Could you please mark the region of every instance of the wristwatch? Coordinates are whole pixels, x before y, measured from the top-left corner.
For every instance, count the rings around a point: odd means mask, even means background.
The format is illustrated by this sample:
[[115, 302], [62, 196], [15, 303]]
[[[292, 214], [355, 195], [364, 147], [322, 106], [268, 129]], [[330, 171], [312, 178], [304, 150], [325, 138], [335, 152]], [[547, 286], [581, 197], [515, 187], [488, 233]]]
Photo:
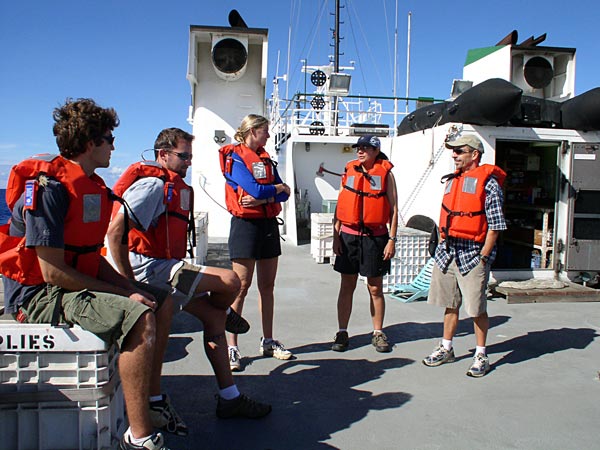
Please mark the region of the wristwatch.
[[489, 260], [489, 256], [480, 254], [480, 260], [483, 261], [484, 264], [487, 264]]
[[389, 239], [390, 240], [396, 243], [397, 242], [397, 238], [395, 235], [394, 237], [390, 236]]

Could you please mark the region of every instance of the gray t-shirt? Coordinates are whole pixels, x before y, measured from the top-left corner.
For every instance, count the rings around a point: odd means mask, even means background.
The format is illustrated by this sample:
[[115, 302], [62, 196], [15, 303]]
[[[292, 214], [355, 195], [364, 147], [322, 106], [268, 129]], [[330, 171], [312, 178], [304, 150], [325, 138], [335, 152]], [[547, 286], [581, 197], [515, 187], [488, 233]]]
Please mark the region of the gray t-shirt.
[[[166, 207], [164, 201], [164, 182], [159, 177], [145, 177], [132, 184], [122, 196], [133, 212], [129, 218], [138, 224], [139, 229], [146, 231], [151, 226], [156, 226], [159, 218], [165, 211]], [[136, 280], [160, 287], [170, 289], [170, 283], [176, 271], [183, 265], [183, 261], [175, 259], [160, 259], [152, 258], [130, 251], [129, 258]], [[119, 213], [124, 213], [122, 205]]]

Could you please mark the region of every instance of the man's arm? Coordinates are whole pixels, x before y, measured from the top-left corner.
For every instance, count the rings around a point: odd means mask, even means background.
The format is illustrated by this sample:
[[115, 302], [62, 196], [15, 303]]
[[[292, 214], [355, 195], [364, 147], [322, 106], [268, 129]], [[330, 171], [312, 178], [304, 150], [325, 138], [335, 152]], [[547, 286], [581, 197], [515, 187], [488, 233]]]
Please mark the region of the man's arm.
[[[129, 279], [134, 279], [134, 274], [129, 259], [128, 253], [129, 253], [126, 236], [124, 245], [122, 242], [125, 231], [125, 216], [121, 213], [117, 213], [110, 223], [107, 233], [108, 246], [114, 262], [120, 274]], [[133, 221], [129, 218], [129, 227], [134, 227]]]
[[141, 295], [133, 289], [127, 289], [118, 285], [110, 283], [101, 279], [97, 279], [82, 273], [70, 266], [65, 262], [63, 249], [50, 247], [36, 246], [35, 248], [43, 277], [46, 282], [63, 288], [71, 291], [86, 290], [111, 293], [131, 298], [131, 299], [142, 303], [152, 308], [155, 306], [153, 300]]

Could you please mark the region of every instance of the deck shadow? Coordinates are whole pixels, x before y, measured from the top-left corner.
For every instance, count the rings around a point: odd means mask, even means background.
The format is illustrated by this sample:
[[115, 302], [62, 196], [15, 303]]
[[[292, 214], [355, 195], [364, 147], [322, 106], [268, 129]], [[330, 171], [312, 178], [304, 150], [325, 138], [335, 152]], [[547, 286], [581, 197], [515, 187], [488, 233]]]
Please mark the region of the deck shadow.
[[595, 330], [588, 328], [563, 328], [529, 332], [527, 334], [510, 339], [497, 344], [487, 345], [487, 354], [502, 353], [508, 353], [492, 364], [492, 368], [496, 368], [504, 364], [517, 364], [549, 354], [572, 349], [583, 349], [593, 342], [596, 337], [600, 336]]
[[415, 362], [409, 359], [393, 357], [376, 361], [335, 359], [297, 360], [283, 362], [267, 375], [236, 375], [235, 380], [241, 392], [272, 404], [274, 410], [268, 417], [258, 420], [240, 419], [220, 420], [215, 417], [216, 400], [212, 397], [216, 391], [216, 383], [213, 376], [163, 376], [163, 386], [170, 395], [175, 406], [190, 427], [190, 436], [183, 438], [169, 435], [166, 442], [175, 449], [290, 449], [329, 449], [334, 447], [326, 443], [336, 432], [346, 429], [365, 418], [369, 412], [401, 407], [412, 399], [412, 394], [399, 391], [376, 394], [355, 387], [382, 377], [389, 369], [397, 369]]

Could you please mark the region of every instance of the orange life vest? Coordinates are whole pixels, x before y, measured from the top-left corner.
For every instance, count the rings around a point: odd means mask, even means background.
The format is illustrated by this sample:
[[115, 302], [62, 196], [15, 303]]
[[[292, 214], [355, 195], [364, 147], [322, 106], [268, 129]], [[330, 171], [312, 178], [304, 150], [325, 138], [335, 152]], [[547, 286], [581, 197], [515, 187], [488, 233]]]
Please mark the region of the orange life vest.
[[[115, 194], [122, 197], [126, 190], [139, 179], [146, 177], [155, 177], [163, 180], [165, 188], [164, 202], [167, 206], [165, 211], [158, 219], [158, 224], [145, 231], [134, 229], [129, 230], [128, 243], [129, 250], [152, 258], [163, 259], [182, 259], [186, 257], [187, 239], [188, 232], [193, 232], [194, 228], [193, 219], [193, 189], [184, 182], [180, 175], [164, 168], [159, 163], [152, 161], [143, 161], [130, 165], [117, 181], [113, 188]], [[120, 210], [120, 205], [115, 204], [113, 208], [113, 217]]]
[[387, 196], [387, 179], [393, 165], [390, 161], [378, 158], [370, 170], [366, 172], [358, 160], [354, 160], [347, 163], [342, 179], [342, 188], [339, 193], [336, 212], [336, 218], [346, 225], [351, 226], [358, 226], [362, 228], [373, 228], [387, 224], [390, 220], [390, 205]]
[[[12, 168], [7, 185], [6, 197], [9, 208], [13, 209], [17, 201], [25, 191], [25, 202], [24, 209], [36, 210], [36, 195], [40, 176], [45, 175], [58, 181], [65, 187], [69, 198], [69, 206], [64, 222], [65, 262], [80, 272], [95, 277], [97, 276], [104, 239], [109, 223], [112, 206], [112, 194], [98, 175], [94, 174], [89, 178], [80, 166], [58, 155], [37, 155], [20, 163]], [[24, 285], [36, 285], [44, 283], [35, 249], [25, 247], [25, 237], [9, 236], [9, 224], [0, 228], [0, 273]]]
[[264, 148], [260, 148], [258, 153], [249, 148], [245, 144], [229, 145], [223, 147], [219, 150], [221, 167], [222, 172], [228, 182], [225, 183], [225, 198], [228, 211], [234, 216], [244, 218], [275, 218], [281, 211], [281, 206], [279, 202], [268, 203], [252, 207], [245, 207], [240, 204], [240, 199], [249, 194], [239, 185], [235, 188], [230, 185], [231, 179], [227, 176], [231, 175], [233, 160], [232, 154], [235, 153], [240, 157], [257, 182], [264, 185], [275, 184], [276, 181], [274, 163]]
[[449, 236], [474, 241], [480, 243], [484, 243], [488, 228], [487, 219], [485, 213], [485, 185], [490, 176], [495, 177], [501, 187], [507, 174], [495, 165], [485, 164], [467, 172], [457, 172], [448, 176], [443, 198], [439, 224], [442, 238]]

